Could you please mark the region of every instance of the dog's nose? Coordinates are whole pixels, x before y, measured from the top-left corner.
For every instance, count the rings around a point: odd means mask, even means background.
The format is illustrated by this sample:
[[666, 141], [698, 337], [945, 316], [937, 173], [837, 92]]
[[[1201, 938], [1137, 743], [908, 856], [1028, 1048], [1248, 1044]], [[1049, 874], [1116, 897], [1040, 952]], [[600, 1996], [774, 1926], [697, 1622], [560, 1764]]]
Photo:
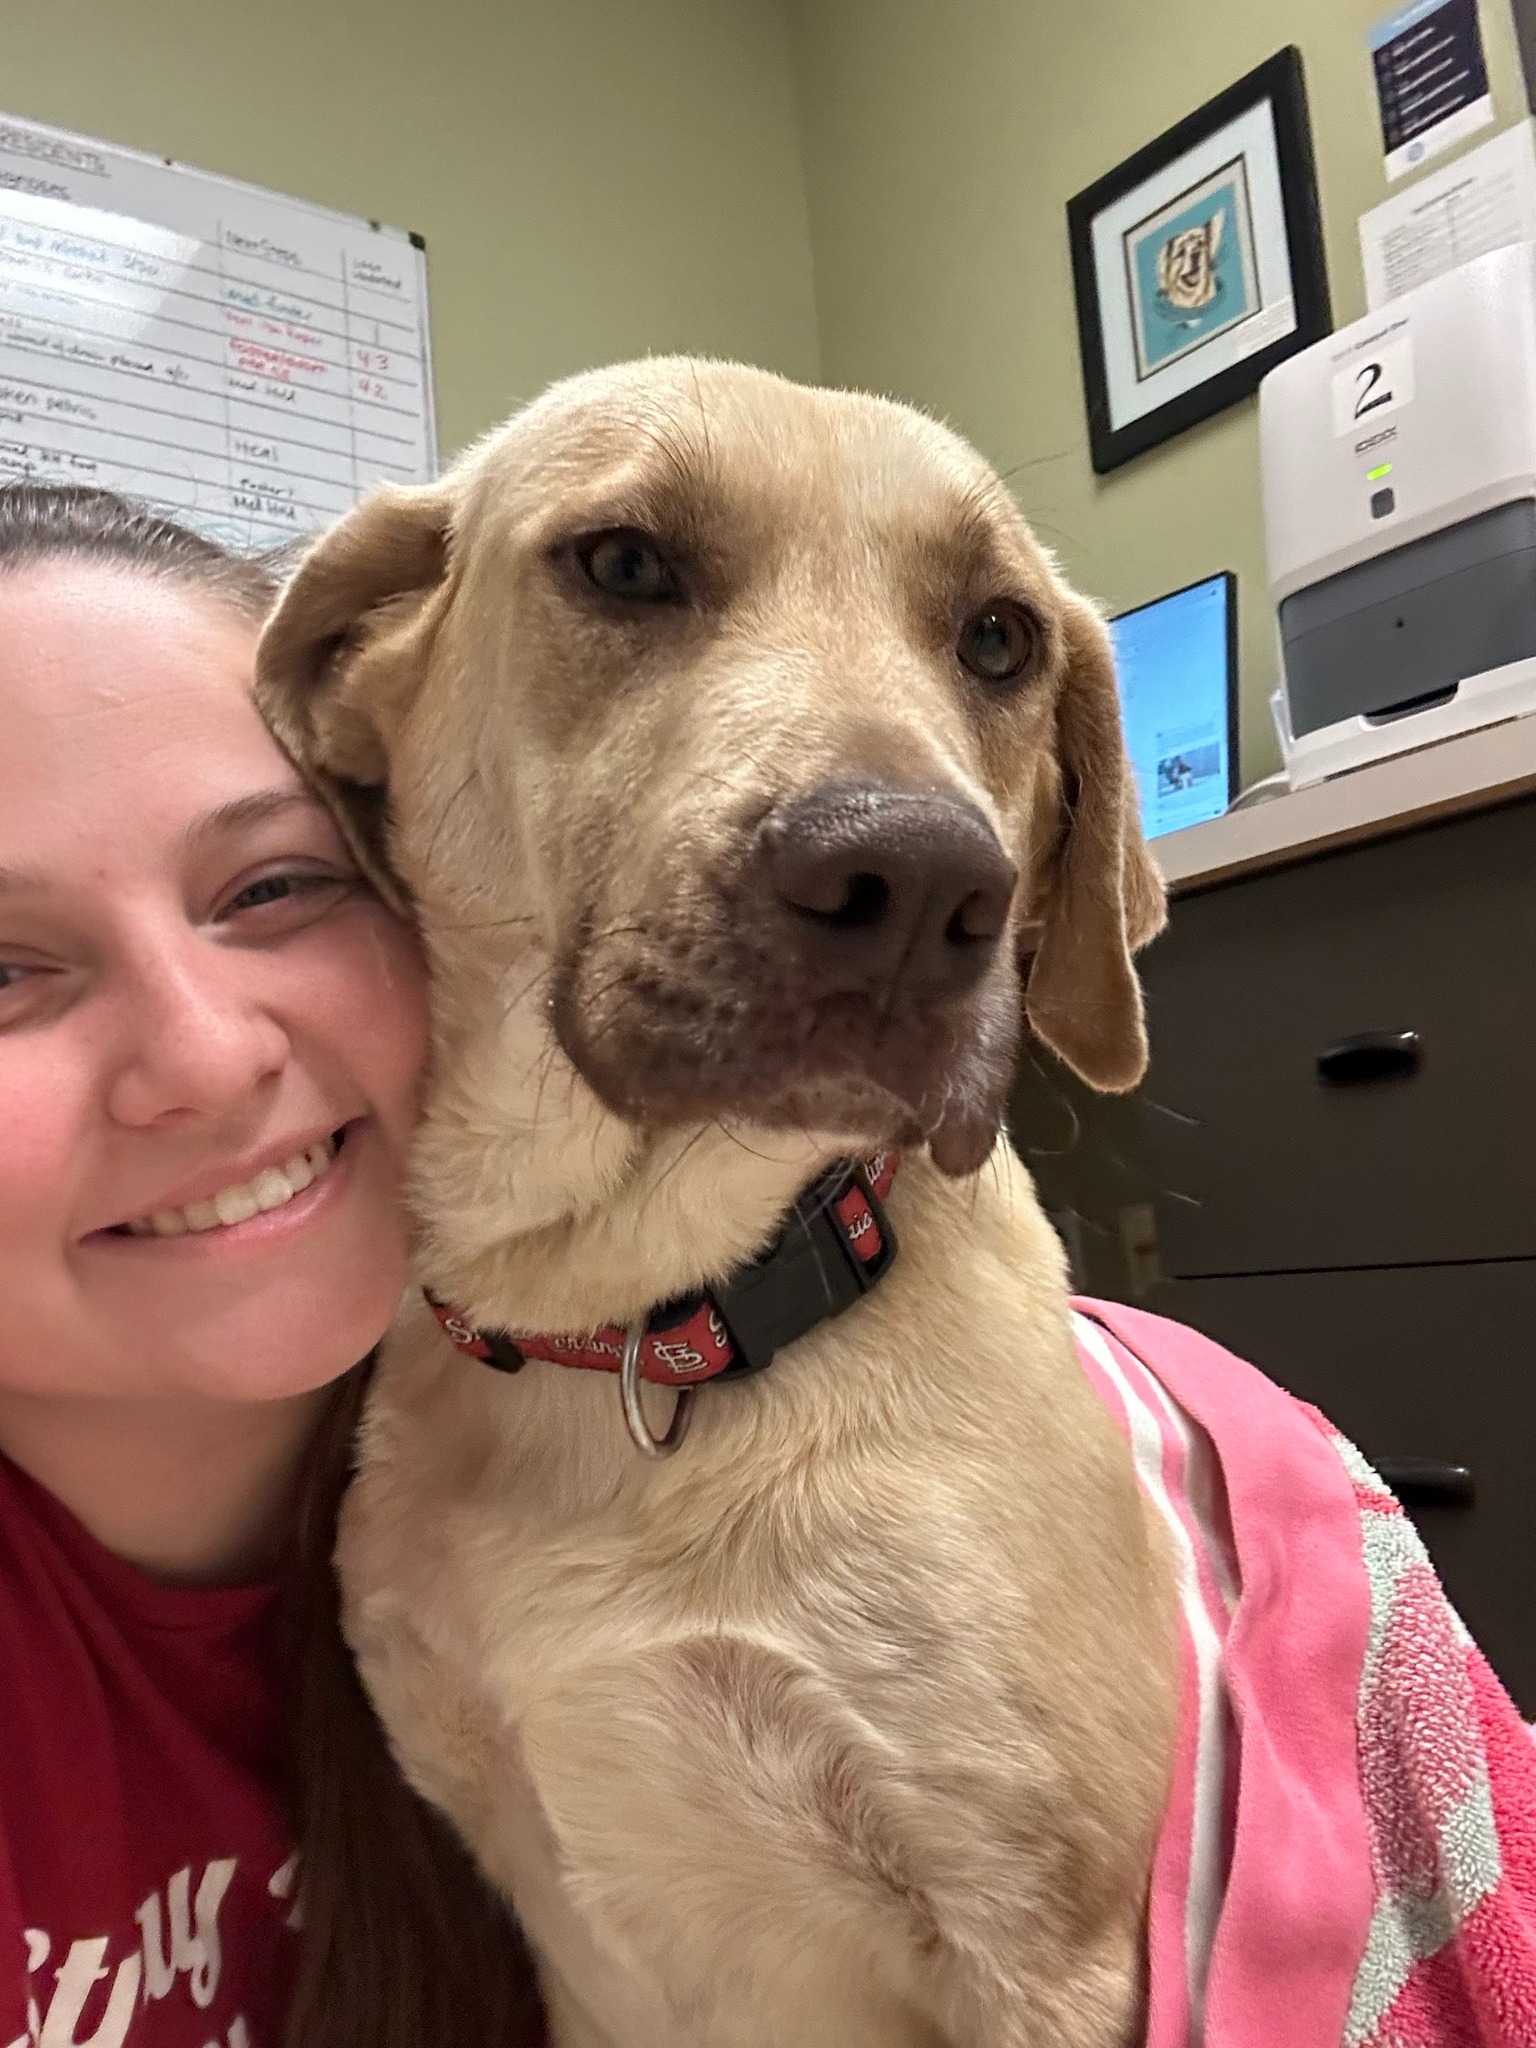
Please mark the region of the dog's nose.
[[760, 829], [772, 887], [835, 984], [851, 992], [889, 983], [897, 976], [910, 987], [957, 994], [979, 978], [995, 953], [1015, 887], [1017, 872], [977, 808], [959, 798], [905, 791], [883, 784], [826, 784], [774, 809]]

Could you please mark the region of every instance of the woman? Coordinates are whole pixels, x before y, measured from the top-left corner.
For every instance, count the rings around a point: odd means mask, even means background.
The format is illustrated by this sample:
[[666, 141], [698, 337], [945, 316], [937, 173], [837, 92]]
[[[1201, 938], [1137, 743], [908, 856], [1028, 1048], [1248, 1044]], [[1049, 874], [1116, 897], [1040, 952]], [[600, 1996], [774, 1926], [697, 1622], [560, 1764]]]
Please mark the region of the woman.
[[263, 2048], [454, 2048], [535, 2038], [525, 1966], [512, 1931], [438, 1824], [399, 1781], [341, 1644], [328, 1557], [366, 1365], [406, 1285], [406, 1247], [397, 1191], [427, 1041], [423, 974], [412, 936], [364, 888], [327, 816], [268, 737], [249, 700], [254, 648], [273, 585], [264, 569], [106, 493], [19, 485], [0, 491], [0, 1673], [0, 2048]]

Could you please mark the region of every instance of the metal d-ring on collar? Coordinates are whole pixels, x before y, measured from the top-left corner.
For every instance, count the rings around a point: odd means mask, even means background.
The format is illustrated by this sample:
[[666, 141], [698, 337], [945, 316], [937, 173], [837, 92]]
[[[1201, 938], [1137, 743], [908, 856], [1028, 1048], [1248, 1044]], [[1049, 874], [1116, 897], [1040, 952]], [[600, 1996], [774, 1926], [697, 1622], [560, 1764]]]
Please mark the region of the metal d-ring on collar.
[[625, 1423], [634, 1445], [647, 1458], [659, 1461], [672, 1455], [684, 1441], [691, 1418], [691, 1406], [696, 1390], [692, 1385], [677, 1389], [672, 1417], [665, 1433], [659, 1437], [652, 1432], [644, 1412], [641, 1393], [640, 1360], [649, 1318], [643, 1313], [629, 1324], [625, 1336], [620, 1372], [620, 1390]]

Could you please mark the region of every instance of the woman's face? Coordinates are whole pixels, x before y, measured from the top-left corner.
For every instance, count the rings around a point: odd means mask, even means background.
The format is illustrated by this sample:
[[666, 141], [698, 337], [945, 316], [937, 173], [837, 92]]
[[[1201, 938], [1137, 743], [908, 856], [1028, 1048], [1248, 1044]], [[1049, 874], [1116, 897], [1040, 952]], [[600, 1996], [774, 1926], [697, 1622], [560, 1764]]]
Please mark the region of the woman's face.
[[256, 629], [213, 597], [110, 565], [60, 561], [0, 575], [0, 1391], [268, 1399], [316, 1388], [361, 1357], [385, 1329], [407, 1278], [397, 1187], [426, 1046], [424, 979], [413, 937], [360, 885], [341, 839], [267, 734], [249, 699]]

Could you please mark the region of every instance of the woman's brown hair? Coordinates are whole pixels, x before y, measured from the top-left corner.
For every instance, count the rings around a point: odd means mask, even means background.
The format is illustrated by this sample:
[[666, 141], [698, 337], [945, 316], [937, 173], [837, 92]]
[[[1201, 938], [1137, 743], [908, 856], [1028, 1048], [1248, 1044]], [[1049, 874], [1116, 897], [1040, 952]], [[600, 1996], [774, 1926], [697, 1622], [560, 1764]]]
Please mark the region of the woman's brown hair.
[[[409, 1788], [396, 1765], [341, 1634], [339, 1592], [332, 1562], [338, 1512], [352, 1469], [353, 1442], [372, 1363], [365, 1360], [337, 1383], [308, 1455], [294, 1522], [285, 1588], [284, 1669], [290, 1686], [290, 1805], [300, 1861], [300, 1965], [286, 2031], [286, 2048], [517, 2048], [543, 2039], [531, 1968], [514, 1922], [480, 1879], [446, 1822]], [[0, 574], [59, 559], [103, 562], [194, 588], [258, 624], [280, 587], [276, 558], [239, 554], [153, 510], [105, 490], [22, 482], [0, 486]]]

